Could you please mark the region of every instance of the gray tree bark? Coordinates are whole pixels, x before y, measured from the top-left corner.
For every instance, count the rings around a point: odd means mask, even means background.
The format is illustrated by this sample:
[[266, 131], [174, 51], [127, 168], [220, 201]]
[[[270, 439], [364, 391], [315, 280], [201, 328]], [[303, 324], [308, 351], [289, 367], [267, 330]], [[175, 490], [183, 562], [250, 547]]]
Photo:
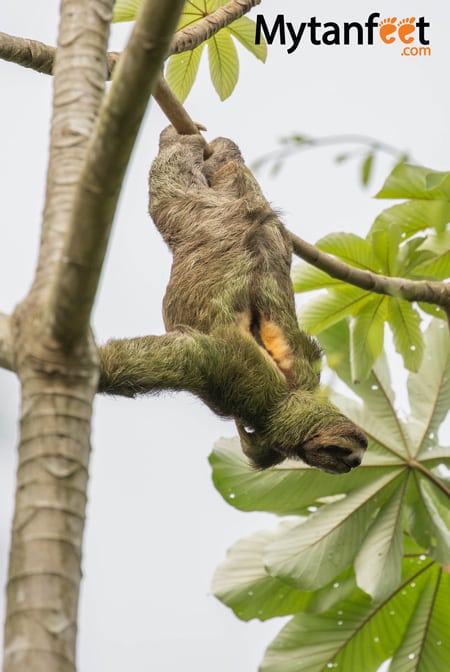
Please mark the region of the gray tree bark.
[[108, 96], [104, 92], [107, 63], [107, 44], [114, 0], [62, 0], [58, 45], [53, 66], [54, 90], [50, 156], [39, 259], [33, 287], [11, 318], [0, 316], [0, 364], [16, 371], [21, 381], [21, 402], [19, 462], [8, 579], [3, 671], [13, 672], [75, 672], [77, 619], [89, 461], [92, 401], [98, 385], [98, 355], [89, 330], [90, 315], [122, 180], [144, 111], [169, 46], [184, 0], [145, 0]]

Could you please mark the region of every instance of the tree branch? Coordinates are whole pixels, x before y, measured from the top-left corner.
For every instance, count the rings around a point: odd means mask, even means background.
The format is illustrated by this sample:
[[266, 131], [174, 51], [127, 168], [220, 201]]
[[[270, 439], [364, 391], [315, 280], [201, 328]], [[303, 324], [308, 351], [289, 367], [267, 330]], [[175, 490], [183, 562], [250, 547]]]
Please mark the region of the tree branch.
[[442, 282], [418, 281], [395, 277], [390, 277], [359, 269], [349, 265], [321, 251], [316, 247], [303, 240], [294, 234], [290, 233], [294, 253], [312, 265], [322, 270], [332, 277], [353, 285], [367, 291], [390, 296], [395, 296], [410, 301], [419, 301], [439, 305], [449, 314], [450, 310], [450, 284]]
[[54, 279], [49, 311], [52, 334], [57, 340], [69, 345], [87, 330], [111, 227], [123, 179], [132, 149], [152, 90], [159, 75], [161, 65], [166, 55], [184, 0], [174, 0], [162, 3], [157, 0], [146, 0], [142, 5], [128, 44], [118, 66], [108, 95], [104, 97], [89, 147], [82, 173], [79, 179], [73, 207], [69, 234], [66, 240], [63, 256]]
[[169, 50], [169, 55], [176, 54], [193, 49], [214, 35], [221, 29], [239, 18], [250, 11], [256, 5], [260, 4], [261, 0], [232, 0], [225, 5], [219, 8], [196, 23], [177, 32]]
[[[113, 0], [97, 0], [90, 3], [80, 3], [66, 2], [61, 5], [61, 18], [59, 47], [55, 55], [53, 67], [54, 80], [53, 99], [53, 114], [51, 131], [50, 154], [39, 259], [33, 289], [46, 302], [53, 283], [56, 269], [59, 262], [73, 207], [74, 195], [85, 157], [87, 147], [101, 102], [104, 89], [104, 74], [106, 66], [106, 53]], [[40, 45], [39, 54], [44, 54]]]
[[11, 317], [0, 312], [0, 367], [9, 370], [14, 370], [13, 341], [11, 331]]
[[[173, 38], [167, 54], [168, 56], [193, 49], [214, 35], [221, 29], [239, 18], [261, 2], [261, 0], [232, 0], [226, 4], [205, 17], [196, 23], [177, 32]], [[0, 32], [0, 58], [34, 70], [41, 73], [51, 75], [53, 71], [53, 63], [55, 55], [55, 48], [41, 42], [11, 35]], [[121, 54], [120, 52], [109, 52], [108, 57], [108, 79], [110, 78]]]

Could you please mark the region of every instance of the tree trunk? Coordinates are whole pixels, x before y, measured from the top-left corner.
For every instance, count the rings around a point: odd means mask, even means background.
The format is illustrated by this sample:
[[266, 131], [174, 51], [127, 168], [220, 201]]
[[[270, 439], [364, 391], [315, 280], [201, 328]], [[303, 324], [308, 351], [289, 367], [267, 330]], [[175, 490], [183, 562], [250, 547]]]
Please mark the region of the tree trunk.
[[89, 460], [92, 401], [98, 386], [98, 354], [88, 325], [123, 177], [145, 109], [169, 46], [184, 0], [144, 0], [131, 37], [107, 97], [104, 93], [108, 38], [114, 0], [61, 0], [61, 22], [53, 68], [54, 78], [53, 114], [48, 175], [40, 251], [36, 275], [29, 295], [10, 318], [0, 314], [0, 364], [17, 372], [21, 382], [21, 431], [16, 496], [8, 577], [3, 672], [75, 672], [77, 620]]
[[81, 576], [81, 553], [85, 513], [90, 441], [90, 429], [92, 402], [97, 386], [96, 350], [91, 343], [82, 343], [69, 355], [47, 337], [37, 338], [36, 323], [29, 309], [19, 311], [14, 327], [19, 347], [17, 366], [22, 385], [19, 457], [15, 506], [7, 590], [7, 610], [5, 628], [4, 672], [74, 672], [79, 588]]

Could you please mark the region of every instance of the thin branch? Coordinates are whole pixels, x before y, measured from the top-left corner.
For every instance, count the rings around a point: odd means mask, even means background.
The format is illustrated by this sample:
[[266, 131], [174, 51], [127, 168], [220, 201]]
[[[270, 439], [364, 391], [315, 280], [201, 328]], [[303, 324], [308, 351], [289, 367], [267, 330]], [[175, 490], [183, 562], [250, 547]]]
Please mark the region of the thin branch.
[[[258, 158], [254, 163], [258, 168], [269, 163], [277, 164], [302, 151], [313, 148], [340, 145], [359, 145], [369, 149], [374, 152], [377, 151], [390, 155], [398, 161], [405, 158], [406, 154], [398, 148], [390, 144], [381, 141], [370, 136], [348, 133], [350, 134], [339, 134], [320, 137], [315, 138], [306, 136], [298, 135], [282, 138], [280, 142], [282, 146]], [[411, 157], [408, 154], [408, 160], [412, 161]]]
[[7, 61], [32, 69], [43, 74], [51, 75], [53, 72], [53, 65], [55, 53], [55, 48], [41, 42], [0, 32], [0, 59]]
[[450, 309], [450, 284], [442, 282], [418, 281], [395, 277], [390, 277], [359, 269], [349, 265], [321, 251], [316, 247], [303, 240], [294, 234], [290, 233], [294, 253], [312, 265], [322, 270], [332, 277], [370, 292], [398, 297], [410, 301], [419, 301], [439, 305], [448, 313]]
[[256, 5], [260, 4], [261, 0], [232, 0], [225, 5], [219, 8], [196, 23], [177, 32], [169, 50], [169, 55], [179, 53], [193, 49], [214, 35], [221, 29], [239, 18], [250, 11]]
[[191, 118], [172, 90], [168, 85], [163, 77], [159, 77], [157, 85], [153, 94], [163, 112], [180, 134], [189, 135], [198, 133], [199, 130], [206, 130], [205, 127], [193, 122]]
[[14, 370], [13, 339], [11, 331], [11, 317], [0, 312], [0, 367], [9, 370]]

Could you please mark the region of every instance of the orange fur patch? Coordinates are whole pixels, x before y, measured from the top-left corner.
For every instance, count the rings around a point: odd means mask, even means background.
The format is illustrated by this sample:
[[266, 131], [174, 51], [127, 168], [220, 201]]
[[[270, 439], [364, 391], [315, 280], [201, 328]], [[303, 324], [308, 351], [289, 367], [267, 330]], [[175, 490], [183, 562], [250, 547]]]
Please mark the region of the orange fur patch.
[[[258, 331], [263, 347], [258, 344], [264, 354], [288, 379], [291, 375], [294, 363], [294, 356], [291, 348], [280, 327], [273, 321], [261, 319]], [[244, 335], [253, 339], [255, 338], [252, 332], [250, 314], [243, 312], [236, 315], [237, 326]]]
[[274, 322], [267, 320], [262, 320], [260, 327], [260, 336], [265, 348], [282, 372], [287, 376], [290, 374], [294, 363], [294, 357], [290, 346], [283, 333], [282, 329]]

